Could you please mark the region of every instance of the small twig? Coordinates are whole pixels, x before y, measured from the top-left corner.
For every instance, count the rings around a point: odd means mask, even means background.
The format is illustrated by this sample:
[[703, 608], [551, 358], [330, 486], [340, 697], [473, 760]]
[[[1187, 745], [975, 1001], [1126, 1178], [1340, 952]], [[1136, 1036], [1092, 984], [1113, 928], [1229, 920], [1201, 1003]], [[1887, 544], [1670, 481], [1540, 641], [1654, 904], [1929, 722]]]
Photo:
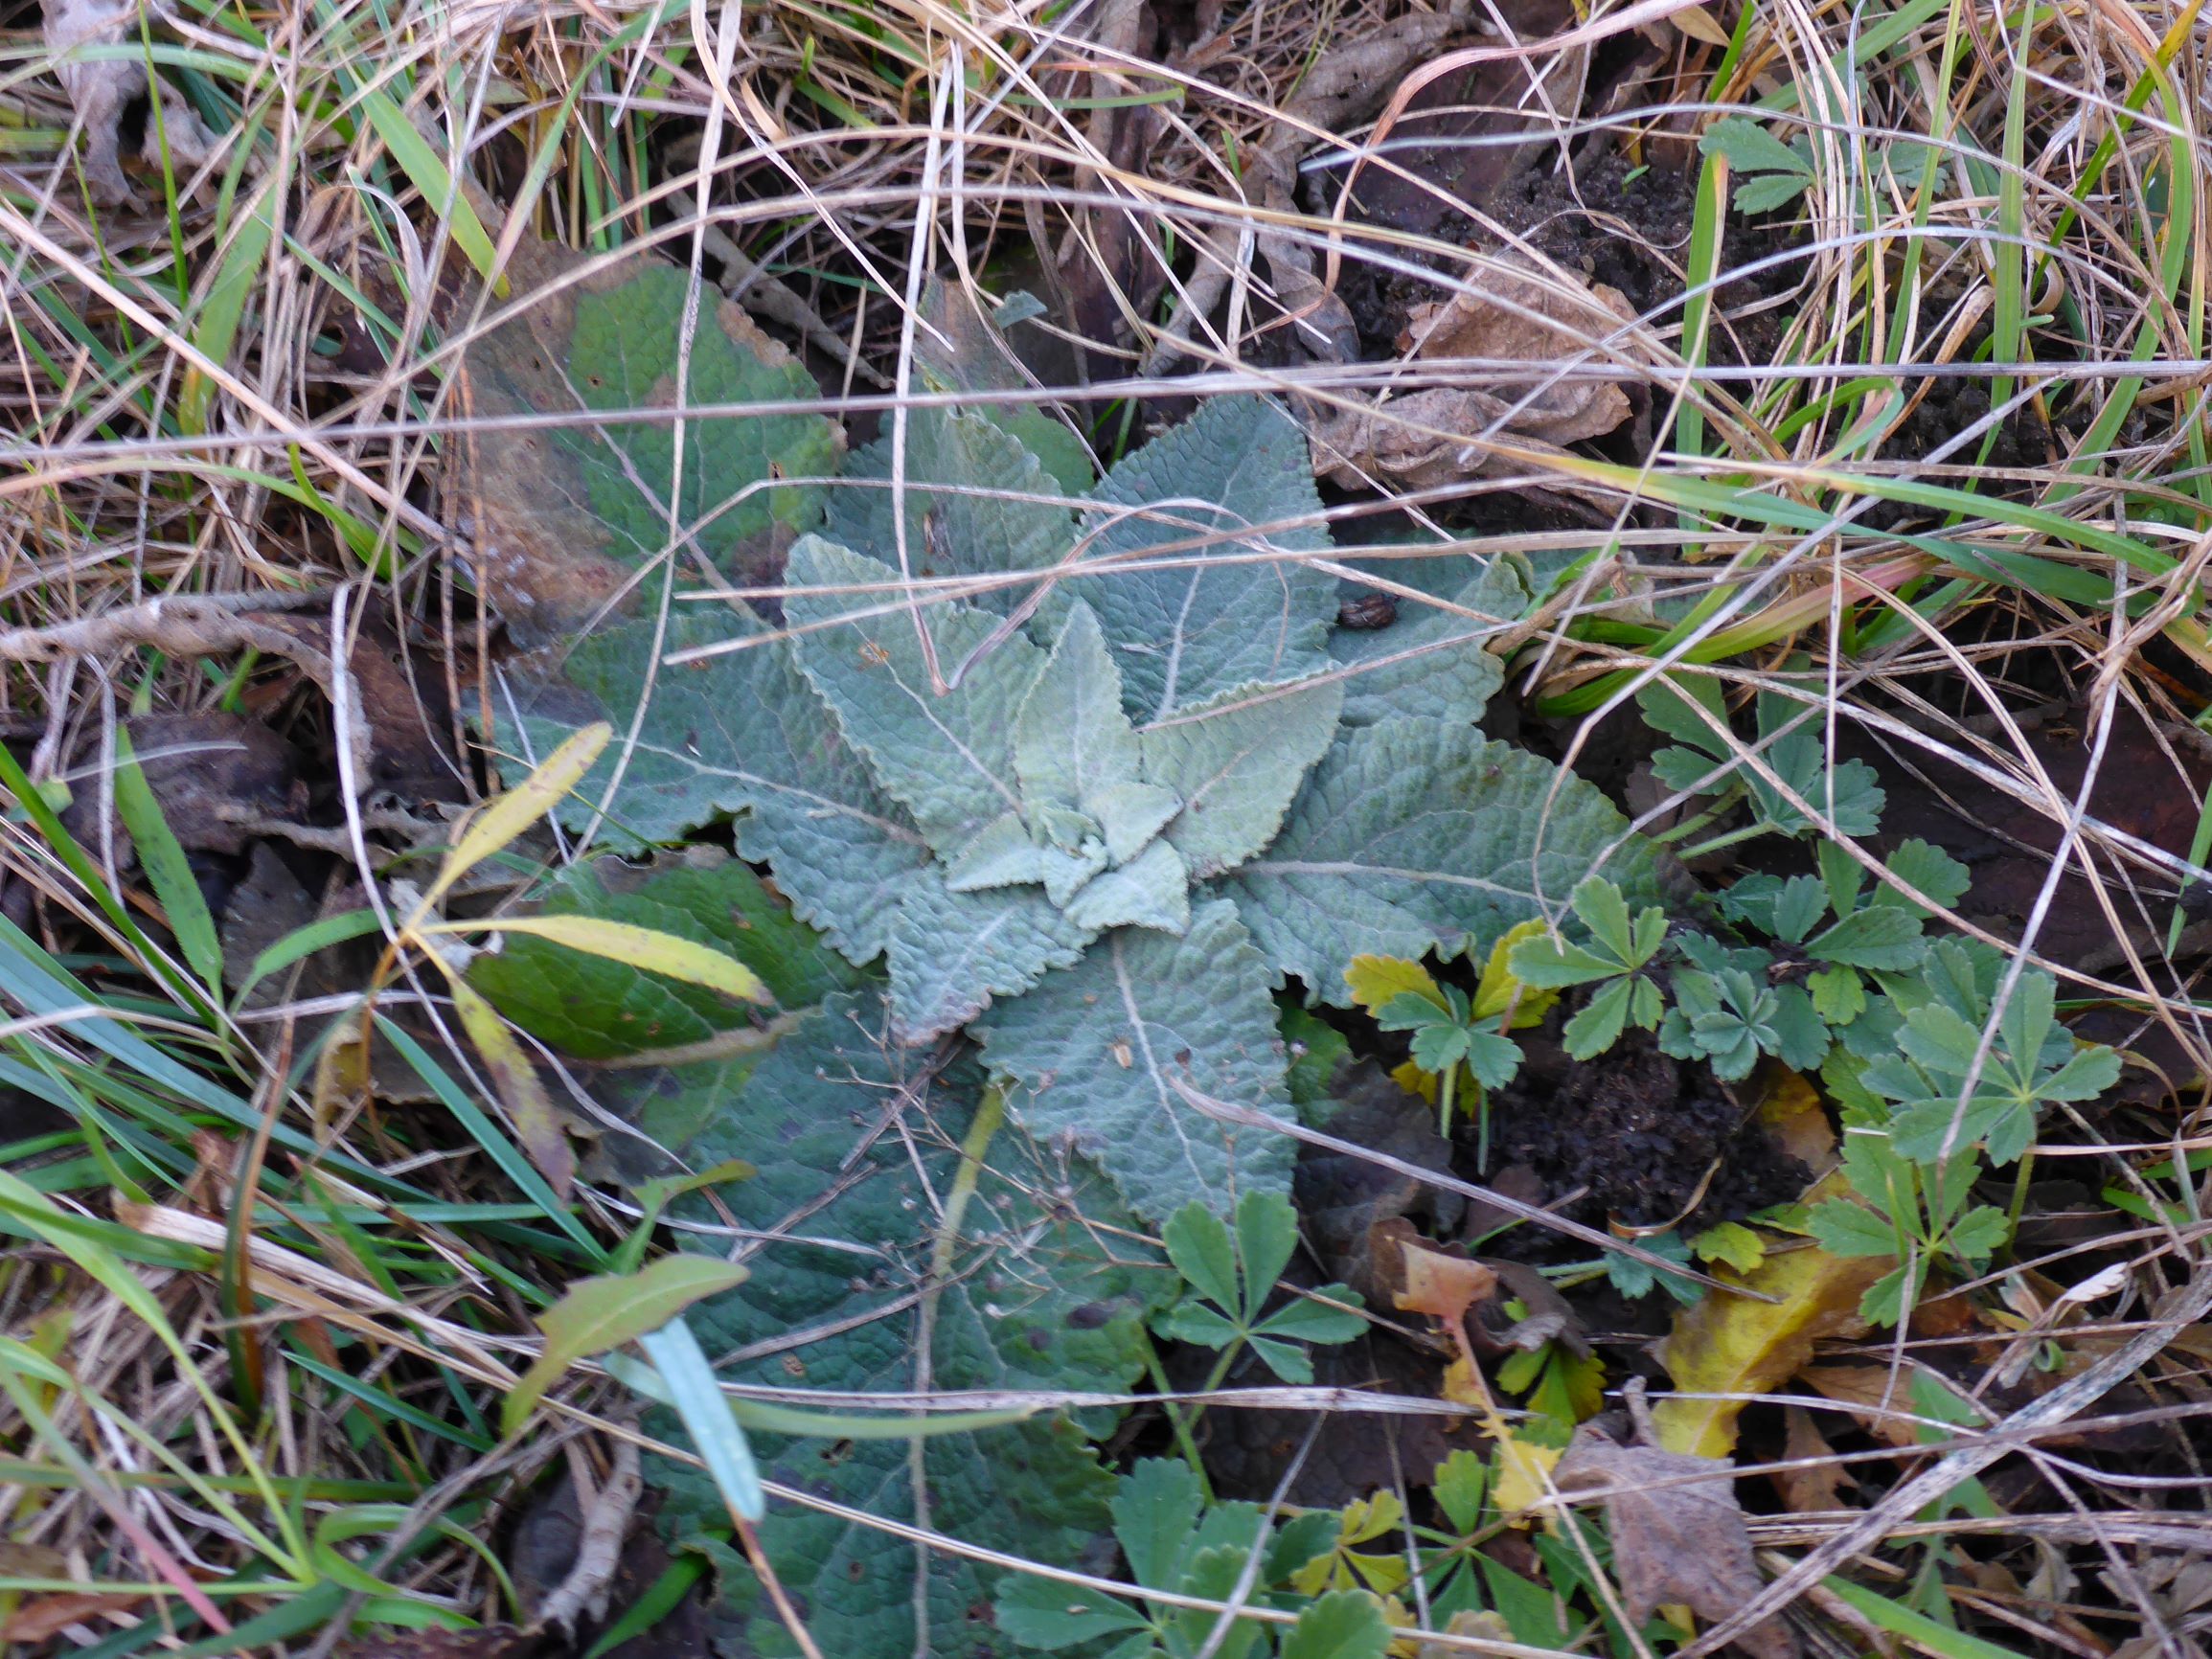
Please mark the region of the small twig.
[[[53, 663], [75, 657], [96, 657], [135, 647], [149, 647], [174, 657], [201, 657], [253, 649], [294, 662], [338, 704], [337, 681], [347, 681], [345, 703], [358, 709], [361, 697], [342, 656], [310, 642], [302, 632], [256, 615], [319, 607], [329, 602], [328, 592], [280, 594], [221, 594], [162, 597], [70, 623], [0, 630], [0, 662]], [[356, 722], [348, 731], [357, 776], [367, 778], [372, 752], [367, 722]]]
[[825, 1659], [788, 1597], [761, 1545], [754, 1525], [732, 1511], [732, 1517], [748, 1558], [787, 1628], [806, 1659]]
[[635, 1443], [623, 1438], [616, 1442], [611, 1473], [584, 1511], [575, 1559], [563, 1580], [542, 1601], [535, 1615], [537, 1625], [571, 1632], [579, 1613], [587, 1613], [595, 1621], [604, 1617], [629, 1523], [643, 1490], [639, 1453]]

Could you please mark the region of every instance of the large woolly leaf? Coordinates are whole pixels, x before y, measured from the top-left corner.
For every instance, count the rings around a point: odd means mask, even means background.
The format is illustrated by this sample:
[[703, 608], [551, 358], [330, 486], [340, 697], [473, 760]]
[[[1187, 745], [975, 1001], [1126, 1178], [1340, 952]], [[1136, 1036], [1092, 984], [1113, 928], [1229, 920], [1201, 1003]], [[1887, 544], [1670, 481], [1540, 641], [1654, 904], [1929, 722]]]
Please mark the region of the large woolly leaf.
[[940, 673], [950, 673], [989, 638], [997, 623], [989, 613], [957, 603], [921, 603], [912, 611], [899, 602], [893, 567], [812, 536], [794, 546], [787, 564], [787, 617], [796, 630], [797, 659], [809, 679], [834, 710], [847, 739], [866, 756], [882, 786], [910, 810], [933, 849], [947, 855], [1020, 802], [1013, 761], [1014, 721], [1042, 664], [1043, 653], [1018, 633], [969, 665], [958, 689], [942, 694], [933, 688], [915, 617], [929, 628]]
[[1555, 914], [1581, 877], [1599, 868], [1634, 902], [1659, 898], [1657, 872], [1647, 843], [1624, 836], [1627, 823], [1599, 791], [1525, 751], [1486, 739], [1472, 728], [1437, 721], [1395, 719], [1349, 731], [1311, 774], [1281, 835], [1264, 853], [1224, 879], [1261, 947], [1278, 969], [1301, 977], [1311, 993], [1339, 1005], [1347, 999], [1345, 969], [1362, 953], [1416, 961], [1431, 950], [1446, 959], [1466, 950], [1486, 951], [1512, 924], [1544, 914], [1539, 895]]
[[1015, 995], [1034, 985], [1048, 968], [1072, 966], [1096, 932], [1062, 915], [1037, 886], [1013, 886], [965, 893], [949, 891], [937, 868], [916, 873], [897, 894], [883, 894], [880, 903], [899, 905], [888, 955], [896, 1027], [902, 1041], [921, 1042], [962, 1025], [996, 996]]
[[[470, 415], [525, 419], [471, 433], [460, 453], [478, 580], [520, 638], [556, 639], [612, 599], [637, 565], [673, 548], [680, 559], [701, 555], [741, 581], [772, 581], [779, 539], [810, 527], [821, 511], [820, 487], [769, 481], [818, 479], [836, 470], [843, 440], [833, 421], [802, 413], [687, 420], [679, 490], [673, 421], [621, 420], [632, 411], [665, 410], [674, 402], [690, 285], [687, 274], [650, 256], [581, 269], [582, 257], [525, 237], [510, 269], [517, 297], [515, 314], [469, 345], [461, 367]], [[756, 329], [738, 307], [711, 296], [697, 307], [682, 399], [689, 405], [797, 403], [817, 394], [806, 368]], [[607, 415], [604, 424], [532, 423], [527, 418], [585, 413]]]
[[1085, 517], [1083, 563], [1111, 562], [1111, 570], [1065, 584], [1065, 598], [1085, 600], [1097, 613], [1123, 672], [1125, 701], [1133, 718], [1146, 723], [1251, 682], [1297, 679], [1327, 666], [1326, 633], [1337, 604], [1334, 580], [1288, 557], [1327, 547], [1307, 443], [1301, 429], [1270, 400], [1223, 397], [1121, 463], [1094, 492], [1100, 508]]
[[[911, 411], [907, 424], [905, 470], [908, 568], [917, 578], [992, 577], [1044, 570], [1067, 555], [1075, 540], [1073, 511], [1045, 499], [1064, 492], [1019, 440], [982, 414], [925, 408]], [[855, 454], [831, 502], [824, 533], [830, 540], [897, 566], [897, 549], [892, 503], [889, 436]], [[1026, 596], [1026, 584], [997, 585], [975, 595], [975, 602], [1002, 614]], [[924, 518], [934, 519], [934, 536], [925, 529]]]
[[991, 1066], [1020, 1084], [1010, 1103], [1025, 1127], [1041, 1139], [1063, 1134], [1097, 1156], [1133, 1209], [1158, 1221], [1194, 1199], [1226, 1212], [1243, 1190], [1287, 1190], [1295, 1148], [1288, 1137], [1222, 1124], [1188, 1102], [1175, 1086], [1179, 1080], [1201, 1095], [1289, 1118], [1285, 1049], [1276, 1027], [1269, 968], [1229, 904], [1218, 900], [1196, 909], [1183, 938], [1143, 929], [1119, 929], [1094, 944], [1076, 967], [1048, 974], [1024, 996], [996, 1006], [975, 1023]]
[[1478, 720], [1504, 675], [1499, 660], [1487, 649], [1488, 642], [1524, 612], [1530, 599], [1515, 564], [1495, 556], [1479, 575], [1445, 597], [1448, 604], [1425, 604], [1402, 599], [1396, 624], [1371, 632], [1341, 627], [1331, 636], [1331, 654], [1350, 670], [1342, 717], [1347, 724], [1363, 725], [1399, 716], [1471, 723]]
[[[855, 988], [862, 978], [775, 899], [748, 865], [703, 847], [654, 868], [639, 868], [611, 857], [566, 869], [545, 889], [540, 915], [581, 916], [643, 926], [711, 947], [736, 959], [760, 976], [778, 1004], [787, 1009], [812, 1006], [833, 991]], [[593, 1059], [696, 1045], [754, 1025], [759, 1012], [704, 988], [527, 935], [511, 933], [496, 951], [480, 952], [469, 965], [469, 981], [507, 1017], [573, 1057]]]
[[1014, 760], [1023, 801], [1034, 821], [1047, 807], [1062, 807], [1099, 819], [1096, 800], [1111, 788], [1139, 782], [1142, 761], [1138, 738], [1122, 706], [1120, 679], [1092, 611], [1080, 602], [1074, 606], [1045, 667], [1030, 693], [1015, 725]]
[[1272, 840], [1308, 769], [1328, 750], [1335, 734], [1344, 690], [1338, 681], [1328, 678], [1302, 690], [1255, 684], [1232, 689], [1148, 729], [1141, 736], [1148, 781], [1174, 792], [1183, 804], [1165, 833], [1197, 879], [1230, 869], [1258, 852]]
[[[885, 948], [892, 912], [881, 898], [923, 866], [929, 851], [906, 814], [886, 798], [780, 643], [757, 645], [696, 662], [653, 668], [653, 625], [639, 620], [580, 640], [557, 670], [514, 689], [532, 753], [545, 753], [570, 730], [596, 718], [610, 720], [619, 736], [557, 813], [571, 828], [589, 822], [608, 791], [618, 762], [627, 760], [606, 824], [616, 841], [668, 842], [723, 813], [742, 813], [738, 845], [746, 858], [772, 863], [797, 916], [821, 929], [852, 961], [867, 963]], [[665, 648], [671, 653], [744, 634], [728, 611], [705, 616], [685, 612], [672, 619]], [[650, 694], [634, 746], [626, 741], [650, 683]]]
[[[872, 1039], [877, 1012], [838, 998], [788, 1037], [682, 1152], [697, 1168], [741, 1155], [759, 1167], [755, 1178], [717, 1190], [726, 1216], [700, 1203], [687, 1214], [718, 1229], [697, 1247], [723, 1254], [729, 1221], [750, 1232], [746, 1284], [691, 1311], [690, 1324], [728, 1382], [838, 1391], [1125, 1389], [1142, 1370], [1141, 1319], [1169, 1278], [1126, 1232], [1132, 1220], [1087, 1167], [1040, 1155], [1010, 1126], [992, 1139], [953, 1239], [937, 1237], [957, 1191], [958, 1146], [973, 1125], [975, 1072], [964, 1066], [931, 1083]], [[1006, 1428], [910, 1441], [788, 1441], [753, 1436], [765, 1478], [881, 1518], [1047, 1562], [1071, 1563], [1104, 1533], [1114, 1483], [1066, 1417], [1052, 1416]], [[1003, 1640], [975, 1610], [988, 1606], [1000, 1575], [950, 1552], [927, 1553], [860, 1523], [778, 1501], [761, 1526], [763, 1544], [823, 1651], [846, 1659], [977, 1659], [1003, 1652]], [[654, 1463], [650, 1478], [668, 1490], [660, 1520], [677, 1540], [727, 1538], [728, 1523], [711, 1483], [691, 1468]], [[785, 1655], [796, 1651], [755, 1579], [741, 1571], [725, 1576], [726, 1634], [735, 1654]], [[898, 1123], [882, 1133], [884, 1109], [897, 1101]]]

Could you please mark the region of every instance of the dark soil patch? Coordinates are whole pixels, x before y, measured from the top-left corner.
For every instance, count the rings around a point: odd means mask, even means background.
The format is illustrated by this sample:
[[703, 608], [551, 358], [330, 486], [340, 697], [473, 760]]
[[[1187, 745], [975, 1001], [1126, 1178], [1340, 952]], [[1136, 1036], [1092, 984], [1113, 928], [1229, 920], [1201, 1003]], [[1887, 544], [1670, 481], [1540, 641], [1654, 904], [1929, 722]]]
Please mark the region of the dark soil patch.
[[[1515, 1080], [1491, 1098], [1493, 1177], [1516, 1167], [1532, 1171], [1542, 1184], [1547, 1206], [1580, 1190], [1583, 1195], [1558, 1207], [1560, 1215], [1601, 1227], [1613, 1220], [1633, 1227], [1677, 1224], [1685, 1237], [1796, 1196], [1812, 1179], [1804, 1164], [1777, 1149], [1749, 1108], [1729, 1098], [1703, 1064], [1680, 1062], [1660, 1052], [1651, 1034], [1632, 1030], [1594, 1063], [1572, 1060], [1547, 1033], [1521, 1036], [1526, 1058]], [[1585, 1249], [1535, 1229], [1516, 1229], [1486, 1248], [1506, 1256], [1545, 1260]], [[1471, 1125], [1456, 1136], [1462, 1162], [1471, 1176], [1476, 1134]]]

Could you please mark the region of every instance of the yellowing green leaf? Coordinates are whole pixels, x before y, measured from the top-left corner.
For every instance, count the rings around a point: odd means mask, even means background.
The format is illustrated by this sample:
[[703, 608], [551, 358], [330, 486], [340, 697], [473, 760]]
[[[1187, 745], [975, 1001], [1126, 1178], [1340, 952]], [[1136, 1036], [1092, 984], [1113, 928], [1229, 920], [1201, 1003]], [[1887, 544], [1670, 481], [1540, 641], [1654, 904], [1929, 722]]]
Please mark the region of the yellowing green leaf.
[[1354, 1001], [1372, 1015], [1397, 995], [1410, 992], [1424, 997], [1442, 1009], [1448, 1007], [1433, 976], [1419, 964], [1393, 957], [1374, 955], [1355, 955], [1344, 976]]
[[740, 1284], [749, 1275], [741, 1265], [702, 1255], [683, 1254], [662, 1258], [635, 1273], [589, 1278], [574, 1283], [559, 1300], [536, 1318], [546, 1342], [543, 1351], [506, 1398], [502, 1414], [502, 1433], [511, 1437], [522, 1426], [548, 1387], [578, 1361], [653, 1332], [696, 1302]]
[[612, 726], [601, 720], [573, 732], [519, 786], [491, 800], [470, 822], [449, 854], [422, 903], [426, 911], [470, 868], [507, 847], [551, 810], [586, 773], [612, 737]]
[[1332, 1551], [1314, 1557], [1291, 1575], [1292, 1586], [1308, 1596], [1364, 1587], [1382, 1594], [1404, 1584], [1409, 1570], [1402, 1550], [1372, 1554], [1356, 1552], [1353, 1546], [1392, 1538], [1402, 1530], [1405, 1513], [1402, 1500], [1393, 1491], [1385, 1489], [1348, 1505], [1340, 1514], [1338, 1538]]
[[1742, 1273], [1755, 1272], [1761, 1265], [1766, 1253], [1766, 1242], [1759, 1234], [1737, 1222], [1725, 1222], [1701, 1232], [1690, 1241], [1692, 1252], [1701, 1260], [1722, 1263]]
[[1562, 992], [1557, 989], [1539, 989], [1525, 985], [1512, 974], [1507, 959], [1514, 946], [1525, 941], [1545, 938], [1549, 930], [1543, 921], [1533, 918], [1510, 928], [1494, 945], [1483, 969], [1471, 1009], [1475, 1018], [1495, 1017], [1513, 1006], [1515, 1012], [1508, 1029], [1521, 1029], [1539, 1025]]
[[[501, 919], [496, 924], [499, 932], [538, 936], [578, 950], [703, 987], [740, 1000], [762, 1003], [773, 1000], [766, 987], [750, 968], [719, 951], [689, 940], [640, 925], [577, 914]], [[481, 924], [448, 923], [422, 931], [447, 932]]]
[[1431, 1104], [1436, 1104], [1438, 1093], [1438, 1078], [1408, 1059], [1393, 1069], [1390, 1074], [1392, 1080], [1408, 1093], [1418, 1095]]
[[523, 1046], [497, 1011], [462, 978], [447, 976], [457, 1015], [492, 1079], [493, 1085], [512, 1121], [524, 1151], [559, 1198], [567, 1199], [575, 1172], [575, 1159], [560, 1120]]
[[1669, 1451], [1725, 1459], [1733, 1450], [1742, 1399], [1683, 1398], [1700, 1395], [1764, 1395], [1789, 1379], [1812, 1357], [1817, 1340], [1864, 1333], [1858, 1304], [1866, 1287], [1890, 1264], [1883, 1259], [1839, 1259], [1815, 1246], [1767, 1254], [1759, 1269], [1742, 1280], [1745, 1287], [1777, 1298], [1769, 1304], [1729, 1295], [1710, 1295], [1678, 1312], [1659, 1353], [1678, 1392], [1653, 1408], [1660, 1445]]

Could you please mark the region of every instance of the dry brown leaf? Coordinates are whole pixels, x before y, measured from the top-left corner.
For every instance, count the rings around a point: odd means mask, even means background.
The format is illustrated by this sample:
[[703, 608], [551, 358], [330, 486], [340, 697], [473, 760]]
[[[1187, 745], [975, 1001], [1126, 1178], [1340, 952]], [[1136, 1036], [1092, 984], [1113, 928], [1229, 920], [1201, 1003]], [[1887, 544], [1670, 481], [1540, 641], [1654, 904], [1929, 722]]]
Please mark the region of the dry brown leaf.
[[1632, 405], [1616, 380], [1555, 375], [1560, 364], [1589, 354], [1593, 343], [1636, 319], [1634, 310], [1617, 289], [1591, 285], [1511, 255], [1445, 302], [1415, 307], [1401, 343], [1409, 365], [1423, 367], [1461, 357], [1527, 366], [1526, 373], [1491, 389], [1448, 385], [1357, 400], [1357, 407], [1301, 398], [1320, 476], [1344, 488], [1432, 489], [1480, 474], [1492, 466], [1485, 439], [1509, 439], [1524, 446], [1555, 448], [1608, 433], [1629, 418]]
[[1849, 1410], [1866, 1431], [1895, 1446], [1909, 1447], [1918, 1443], [1917, 1428], [1911, 1418], [1912, 1409], [1909, 1378], [1881, 1365], [1805, 1367], [1796, 1374], [1799, 1381]]
[[1760, 1081], [1765, 1085], [1758, 1108], [1760, 1121], [1780, 1149], [1816, 1172], [1825, 1172], [1836, 1160], [1837, 1137], [1827, 1109], [1814, 1086], [1801, 1075], [1775, 1063], [1761, 1073]]
[[[143, 61], [124, 58], [57, 61], [55, 71], [87, 134], [83, 169], [94, 199], [105, 206], [132, 204], [137, 196], [121, 164], [122, 122], [127, 105], [148, 91], [148, 74]], [[77, 47], [121, 45], [133, 31], [141, 11], [134, 0], [46, 0], [43, 24], [44, 44], [57, 58]], [[200, 166], [216, 153], [217, 143], [187, 102], [155, 83], [161, 98], [160, 121], [147, 120], [141, 148], [145, 161], [159, 169], [164, 142], [178, 174]]]
[[1806, 1466], [1782, 1469], [1773, 1474], [1774, 1483], [1790, 1511], [1800, 1513], [1823, 1512], [1845, 1507], [1840, 1494], [1844, 1488], [1858, 1485], [1844, 1466], [1832, 1460], [1836, 1456], [1809, 1411], [1794, 1404], [1786, 1408], [1785, 1461]]
[[[1511, 1643], [1516, 1640], [1513, 1627], [1497, 1613], [1491, 1610], [1462, 1609], [1453, 1614], [1446, 1628], [1448, 1634], [1457, 1637], [1474, 1638], [1495, 1643]], [[1418, 1659], [1463, 1659], [1469, 1649], [1440, 1642], [1425, 1641], [1419, 1645]]]
[[[291, 749], [278, 734], [260, 721], [216, 709], [184, 714], [137, 716], [123, 722], [141, 771], [172, 834], [187, 850], [234, 854], [244, 850], [259, 824], [301, 817], [308, 803], [308, 787], [297, 778]], [[94, 786], [80, 786], [62, 816], [65, 824], [86, 845], [98, 845], [103, 835], [102, 810], [112, 812], [110, 792]], [[121, 853], [132, 851], [119, 818], [104, 827]]]
[[1445, 1323], [1464, 1350], [1467, 1344], [1465, 1318], [1471, 1308], [1495, 1292], [1497, 1275], [1478, 1261], [1428, 1248], [1411, 1239], [1402, 1239], [1401, 1248], [1404, 1288], [1396, 1294], [1396, 1305], [1402, 1311], [1425, 1313]]
[[[1642, 1625], [1661, 1604], [1683, 1604], [1708, 1622], [1725, 1619], [1763, 1590], [1729, 1463], [1686, 1455], [1648, 1445], [1621, 1445], [1593, 1423], [1582, 1427], [1553, 1472], [1554, 1483], [1564, 1493], [1586, 1492], [1603, 1497], [1613, 1549], [1615, 1570], [1631, 1625]], [[1769, 1619], [1738, 1638], [1735, 1647], [1754, 1659], [1794, 1659], [1799, 1649], [1792, 1632], [1778, 1619]]]

